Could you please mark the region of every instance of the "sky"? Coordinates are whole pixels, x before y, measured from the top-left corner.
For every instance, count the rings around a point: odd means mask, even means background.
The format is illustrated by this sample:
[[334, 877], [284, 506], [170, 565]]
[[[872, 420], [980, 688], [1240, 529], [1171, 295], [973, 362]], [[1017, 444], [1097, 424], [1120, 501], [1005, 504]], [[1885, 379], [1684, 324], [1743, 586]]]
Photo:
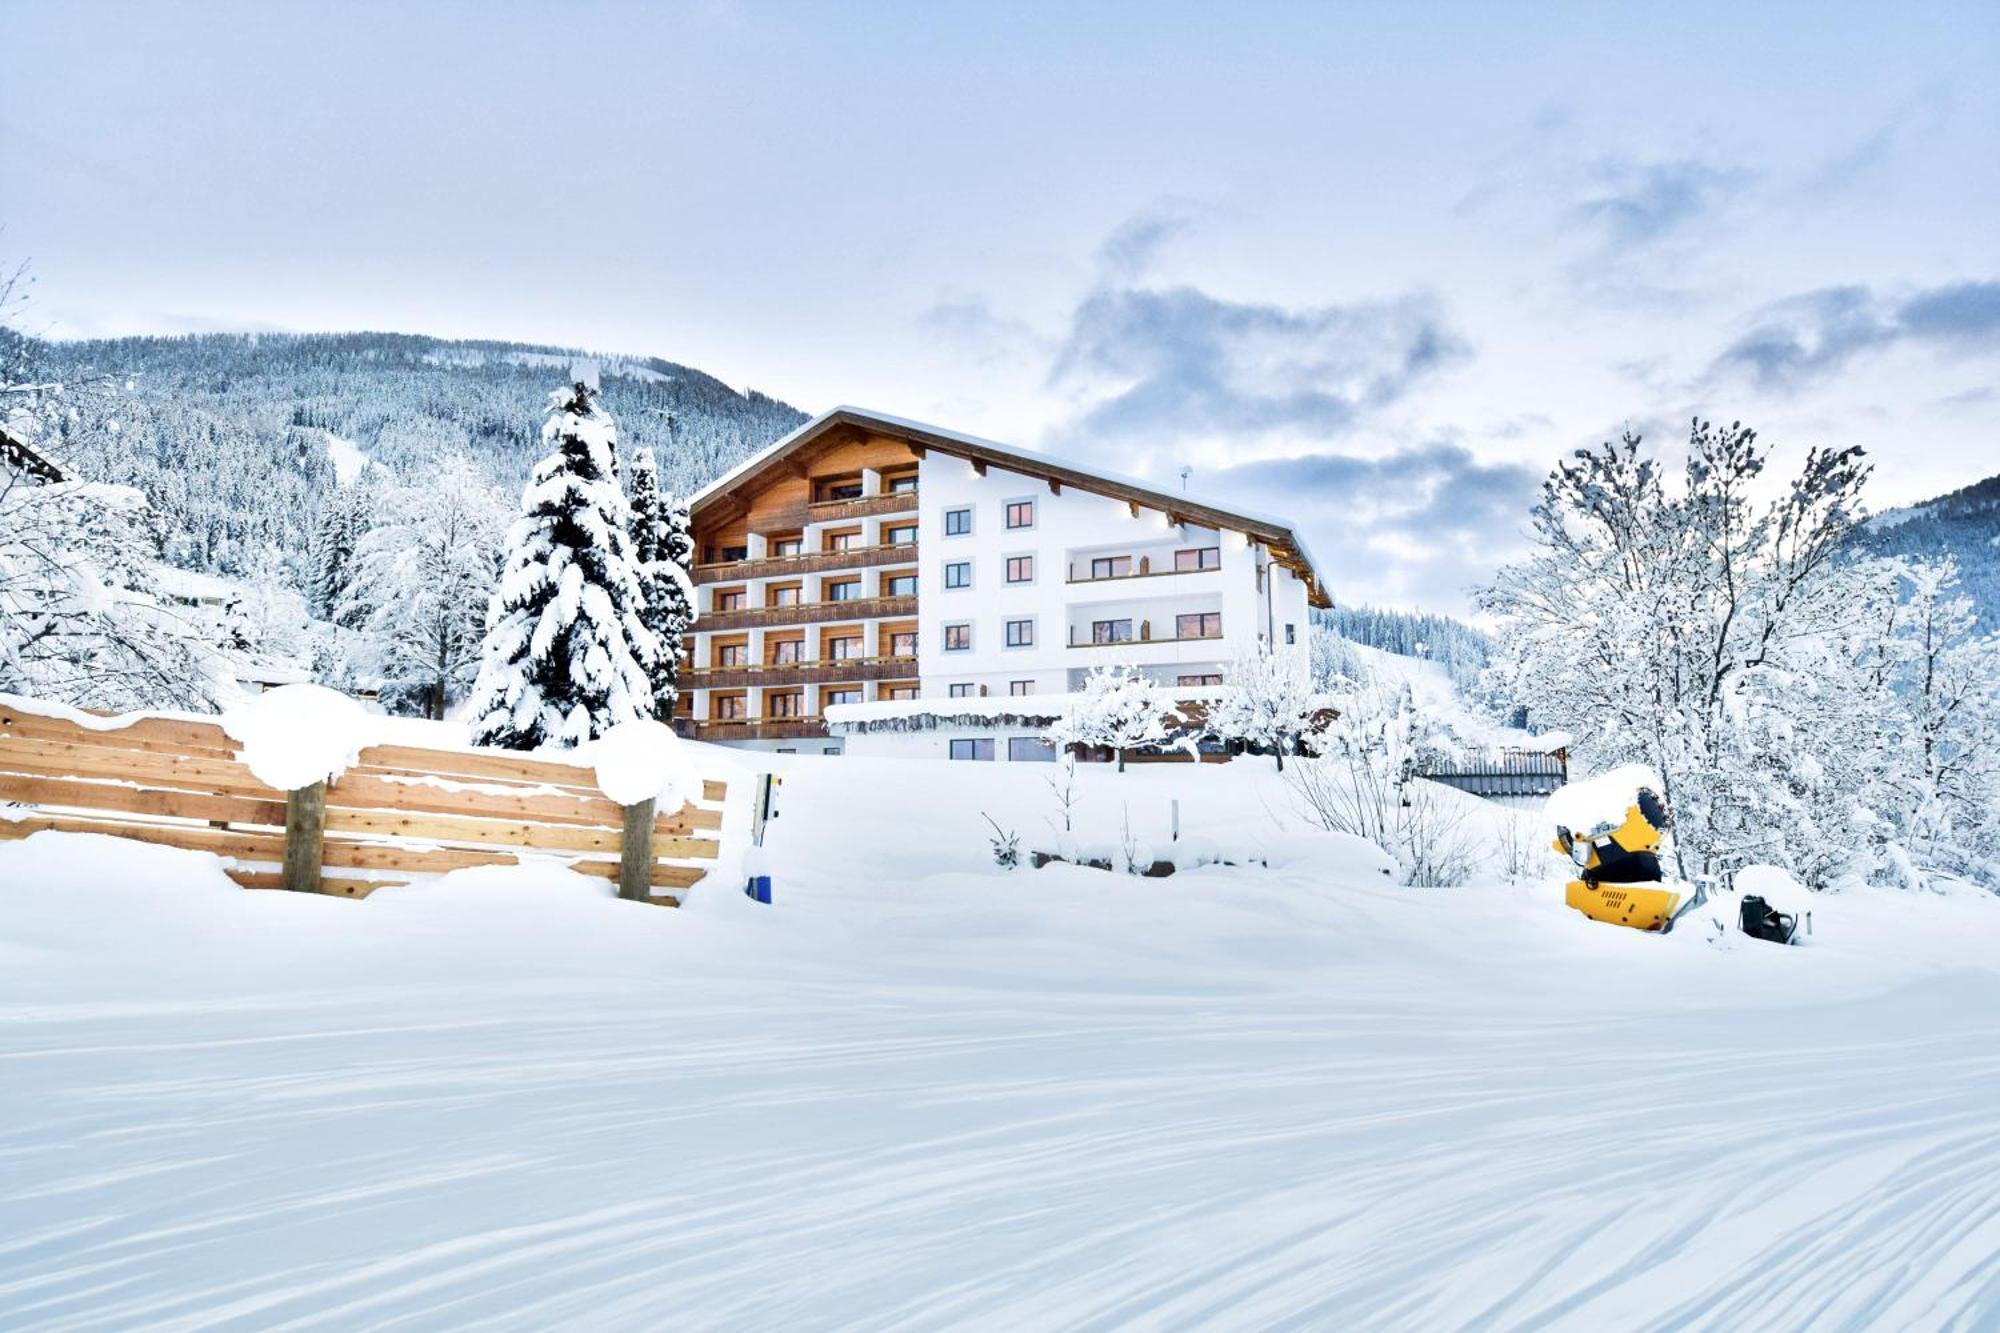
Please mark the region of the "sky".
[[1635, 430], [1671, 457], [1694, 416], [1753, 424], [1783, 467], [1814, 446], [1862, 445], [1875, 460], [1874, 504], [1908, 504], [2000, 471], [2000, 5], [1057, 4], [199, 4], [0, 0], [0, 259], [33, 263], [33, 329], [55, 336], [222, 330], [384, 330], [533, 341], [668, 358], [816, 411], [850, 403], [1071, 456], [1296, 520], [1339, 599], [1464, 611], [1467, 591], [1519, 548], [1539, 480], [1564, 453]]

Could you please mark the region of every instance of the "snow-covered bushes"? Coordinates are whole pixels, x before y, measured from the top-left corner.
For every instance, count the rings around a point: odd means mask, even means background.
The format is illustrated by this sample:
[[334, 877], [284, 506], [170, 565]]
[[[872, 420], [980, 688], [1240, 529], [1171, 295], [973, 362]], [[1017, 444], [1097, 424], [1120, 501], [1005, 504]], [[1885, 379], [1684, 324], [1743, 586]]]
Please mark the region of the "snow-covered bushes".
[[82, 706], [125, 710], [155, 707], [213, 710], [230, 690], [218, 653], [199, 627], [158, 596], [152, 581], [160, 537], [157, 515], [138, 492], [128, 487], [72, 482], [38, 485], [17, 477], [0, 483], [0, 690]]
[[1991, 793], [2000, 729], [1994, 695], [2000, 651], [1975, 625], [1948, 567], [1850, 560], [1843, 548], [1860, 520], [1867, 472], [1856, 450], [1810, 450], [1799, 474], [1763, 501], [1766, 458], [1749, 429], [1694, 423], [1682, 477], [1673, 486], [1635, 436], [1578, 455], [1552, 472], [1532, 516], [1538, 549], [1482, 593], [1482, 606], [1503, 622], [1496, 670], [1508, 694], [1543, 724], [1575, 733], [1574, 759], [1586, 771], [1640, 760], [1658, 769], [1675, 821], [1675, 869], [1681, 878], [1718, 877], [1747, 862], [1778, 862], [1816, 890], [1862, 876], [1913, 881], [1934, 870], [1994, 880]]
[[1312, 733], [1315, 723], [1316, 698], [1308, 678], [1300, 672], [1294, 655], [1266, 647], [1231, 664], [1226, 673], [1227, 688], [1208, 707], [1206, 725], [1209, 734], [1222, 741], [1236, 743], [1272, 754], [1279, 772], [1284, 770], [1284, 756]]
[[1073, 705], [1049, 725], [1044, 738], [1062, 754], [1078, 747], [1104, 747], [1115, 751], [1118, 771], [1124, 772], [1127, 750], [1163, 745], [1173, 737], [1178, 716], [1172, 701], [1135, 668], [1114, 666], [1092, 669]]

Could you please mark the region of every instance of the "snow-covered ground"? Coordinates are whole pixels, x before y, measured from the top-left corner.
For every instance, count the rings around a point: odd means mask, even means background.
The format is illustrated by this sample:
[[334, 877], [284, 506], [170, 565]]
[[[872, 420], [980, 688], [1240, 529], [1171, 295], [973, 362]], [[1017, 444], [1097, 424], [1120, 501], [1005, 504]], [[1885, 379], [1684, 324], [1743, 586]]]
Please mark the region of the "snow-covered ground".
[[1085, 768], [1076, 834], [1082, 841], [1165, 840], [1172, 798], [1191, 839], [1273, 862], [1139, 879], [1062, 866], [1004, 873], [992, 867], [981, 811], [1038, 842], [1056, 811], [1043, 767], [781, 757], [787, 780], [767, 855], [777, 903], [760, 908], [714, 880], [679, 912], [620, 902], [562, 872], [484, 870], [358, 902], [235, 891], [206, 856], [52, 833], [0, 846], [0, 1326], [7, 1328], [1381, 1328], [1982, 1328], [2000, 1324], [2000, 898], [1869, 894], [1776, 905], [1814, 911], [1809, 945], [1786, 951], [1691, 925], [1663, 939], [1591, 923], [1561, 907], [1558, 882], [1422, 891], [1395, 887], [1370, 849], [1305, 830], [1268, 766]]

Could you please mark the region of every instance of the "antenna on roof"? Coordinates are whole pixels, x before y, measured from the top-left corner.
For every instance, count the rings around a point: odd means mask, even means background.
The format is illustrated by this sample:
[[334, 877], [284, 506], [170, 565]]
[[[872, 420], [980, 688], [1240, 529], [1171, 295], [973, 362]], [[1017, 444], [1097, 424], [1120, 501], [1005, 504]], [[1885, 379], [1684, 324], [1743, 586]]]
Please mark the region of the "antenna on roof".
[[1186, 493], [1188, 486], [1188, 480], [1191, 475], [1192, 469], [1190, 465], [1183, 465], [1179, 471], [1183, 493]]

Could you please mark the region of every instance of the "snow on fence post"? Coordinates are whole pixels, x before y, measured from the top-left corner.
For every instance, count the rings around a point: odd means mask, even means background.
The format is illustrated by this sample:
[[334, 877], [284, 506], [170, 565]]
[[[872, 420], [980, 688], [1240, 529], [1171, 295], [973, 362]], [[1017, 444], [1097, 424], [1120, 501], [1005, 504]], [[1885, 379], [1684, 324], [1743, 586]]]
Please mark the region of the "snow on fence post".
[[282, 878], [283, 889], [300, 892], [320, 892], [324, 853], [325, 802], [328, 782], [347, 768], [367, 742], [368, 716], [352, 698], [318, 685], [294, 684], [267, 691], [223, 716], [223, 730], [242, 743], [241, 760], [262, 784], [287, 792]]
[[622, 899], [647, 902], [653, 901], [653, 833], [657, 809], [679, 810], [686, 794], [703, 790], [670, 727], [650, 718], [619, 724], [587, 747], [600, 790], [624, 810], [617, 895]]

